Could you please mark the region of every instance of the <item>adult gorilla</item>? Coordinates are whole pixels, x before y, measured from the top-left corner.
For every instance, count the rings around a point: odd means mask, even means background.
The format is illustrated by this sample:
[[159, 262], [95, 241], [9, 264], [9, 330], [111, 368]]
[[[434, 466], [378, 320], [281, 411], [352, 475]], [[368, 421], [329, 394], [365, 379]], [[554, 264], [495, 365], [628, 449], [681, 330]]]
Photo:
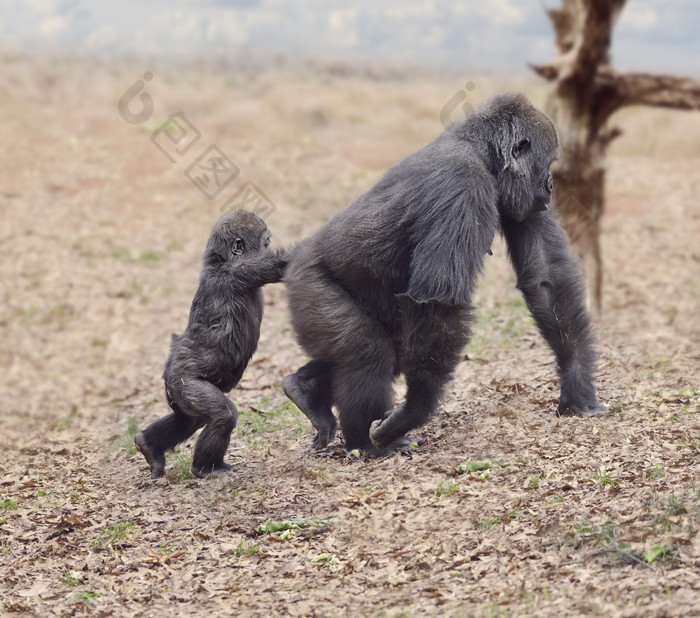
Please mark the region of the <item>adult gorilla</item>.
[[[520, 93], [495, 96], [462, 121], [448, 129], [434, 141], [391, 168], [380, 181], [297, 249], [285, 275], [293, 325], [300, 343], [313, 360], [283, 381], [286, 395], [305, 413], [317, 430], [314, 446], [323, 449], [334, 436], [336, 423], [331, 406], [337, 407], [346, 447], [377, 455], [408, 444], [405, 433], [425, 423], [433, 412], [469, 338], [470, 299], [497, 230], [504, 234], [520, 288], [540, 331], [556, 355], [562, 385], [558, 412], [570, 411], [581, 416], [594, 416], [606, 410], [597, 400], [592, 380], [595, 354], [580, 272], [556, 217], [548, 208], [553, 187], [549, 167], [560, 151], [554, 124]], [[407, 379], [406, 400], [395, 407], [392, 400], [393, 380], [401, 372]]]

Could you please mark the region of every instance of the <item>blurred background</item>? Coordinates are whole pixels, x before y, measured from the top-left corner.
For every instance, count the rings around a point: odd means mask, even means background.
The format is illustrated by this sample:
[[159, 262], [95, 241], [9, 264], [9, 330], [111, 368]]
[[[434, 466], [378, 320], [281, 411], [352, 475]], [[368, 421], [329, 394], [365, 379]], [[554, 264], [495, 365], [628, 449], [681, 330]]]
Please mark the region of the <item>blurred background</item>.
[[[543, 8], [556, 6], [555, 2], [500, 0], [488, 3], [466, 0], [450, 2], [389, 0], [381, 3], [370, 1], [309, 0], [302, 2], [279, 0], [151, 0], [110, 3], [85, 0], [7, 0], [3, 2], [0, 44], [5, 51], [40, 49], [84, 54], [112, 59], [128, 56], [150, 61], [157, 59], [226, 59], [255, 57], [293, 62], [344, 62], [392, 65], [403, 71], [409, 65], [473, 72], [489, 70], [520, 71], [525, 62], [541, 63], [549, 59], [554, 50], [551, 27]], [[628, 69], [681, 72], [693, 75], [699, 74], [700, 40], [697, 36], [700, 20], [695, 0], [635, 0], [626, 7], [614, 34], [613, 51], [617, 66]]]

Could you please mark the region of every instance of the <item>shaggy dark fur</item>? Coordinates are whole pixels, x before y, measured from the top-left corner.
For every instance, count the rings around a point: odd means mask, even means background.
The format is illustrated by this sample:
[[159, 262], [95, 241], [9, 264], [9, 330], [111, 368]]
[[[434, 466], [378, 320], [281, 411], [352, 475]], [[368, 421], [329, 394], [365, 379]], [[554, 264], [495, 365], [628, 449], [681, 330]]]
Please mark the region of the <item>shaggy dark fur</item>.
[[192, 302], [187, 328], [182, 335], [174, 335], [163, 375], [167, 400], [173, 412], [155, 422], [135, 437], [135, 442], [150, 466], [152, 479], [164, 474], [165, 452], [188, 438], [200, 428], [204, 428], [196, 443], [191, 472], [201, 478], [219, 476], [228, 472], [233, 467], [223, 461], [237, 418], [236, 406], [224, 395], [237, 385], [257, 346], [263, 310], [262, 285], [280, 281], [286, 266], [286, 257], [269, 250], [270, 233], [264, 222], [254, 214], [242, 210], [227, 213], [214, 226], [205, 251], [199, 286]]
[[[571, 255], [555, 214], [548, 210], [552, 189], [549, 167], [560, 151], [556, 131], [550, 120], [519, 93], [493, 97], [458, 125], [452, 126], [430, 144], [397, 164], [371, 189], [299, 247], [285, 276], [293, 325], [300, 343], [313, 360], [283, 382], [285, 391], [316, 427], [315, 448], [326, 447], [337, 429], [331, 406], [337, 407], [346, 447], [377, 454], [408, 444], [405, 433], [425, 423], [436, 408], [469, 337], [470, 300], [496, 232], [504, 233], [520, 287], [540, 330], [556, 354], [561, 380], [560, 408], [584, 416], [602, 413], [592, 382], [594, 362], [593, 341], [577, 262]], [[392, 382], [399, 373], [405, 374], [408, 389], [405, 401], [393, 407]]]

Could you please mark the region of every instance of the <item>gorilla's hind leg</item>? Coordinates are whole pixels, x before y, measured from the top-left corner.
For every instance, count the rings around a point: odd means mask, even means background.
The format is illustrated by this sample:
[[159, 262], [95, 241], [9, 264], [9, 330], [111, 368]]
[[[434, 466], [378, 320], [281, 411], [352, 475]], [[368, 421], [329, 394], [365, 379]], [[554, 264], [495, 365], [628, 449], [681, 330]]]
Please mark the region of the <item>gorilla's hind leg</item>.
[[393, 408], [393, 359], [382, 368], [380, 363], [373, 365], [357, 367], [339, 365], [334, 373], [334, 393], [347, 450], [359, 449], [372, 456], [384, 456], [392, 448], [400, 445], [386, 445], [387, 448], [377, 448], [370, 442], [369, 429], [374, 420], [383, 418], [385, 413]]
[[445, 386], [458, 363], [462, 350], [468, 339], [468, 311], [466, 307], [444, 305], [437, 303], [416, 303], [409, 298], [402, 298], [401, 302], [404, 337], [400, 362], [407, 381], [406, 400], [379, 419], [372, 422], [369, 434], [373, 446], [378, 449], [391, 448], [406, 441], [406, 433], [426, 423], [437, 408]]
[[217, 388], [208, 382], [202, 382], [202, 388], [207, 388], [206, 396], [211, 406], [208, 412], [209, 421], [202, 431], [196, 443], [191, 470], [192, 474], [200, 478], [213, 478], [225, 475], [231, 471], [233, 466], [224, 462], [224, 456], [229, 445], [231, 432], [235, 428], [237, 420], [237, 410], [234, 404]]
[[237, 411], [234, 405], [217, 386], [206, 380], [181, 376], [179, 382], [171, 380], [166, 388], [173, 408], [180, 410], [192, 419], [197, 428], [205, 425], [196, 443], [191, 470], [194, 475], [200, 478], [216, 477], [229, 472], [233, 467], [224, 463], [223, 459], [229, 444], [231, 432], [236, 427]]
[[164, 450], [155, 448], [148, 444], [143, 432], [139, 432], [134, 438], [134, 442], [138, 451], [144, 456], [149, 466], [151, 473], [151, 478], [156, 479], [163, 475], [165, 471], [165, 454]]
[[155, 479], [163, 475], [165, 471], [165, 452], [173, 448], [178, 444], [184, 441], [196, 432], [203, 425], [200, 421], [178, 411], [164, 417], [153, 423], [134, 437], [135, 445], [145, 458], [151, 470], [151, 478]]
[[337, 424], [332, 411], [332, 364], [322, 360], [315, 360], [300, 368], [295, 374], [287, 375], [283, 381], [283, 389], [286, 395], [308, 418], [317, 432], [313, 442], [313, 447], [317, 450], [325, 448], [334, 438]]

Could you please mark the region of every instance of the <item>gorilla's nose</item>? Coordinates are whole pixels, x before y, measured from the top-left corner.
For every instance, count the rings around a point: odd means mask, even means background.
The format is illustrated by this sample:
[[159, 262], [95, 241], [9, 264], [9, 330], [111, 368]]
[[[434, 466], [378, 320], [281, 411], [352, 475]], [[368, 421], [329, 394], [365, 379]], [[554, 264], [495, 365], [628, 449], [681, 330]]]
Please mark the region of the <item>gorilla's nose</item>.
[[548, 195], [551, 195], [553, 188], [553, 182], [551, 174], [547, 174], [549, 175], [545, 181], [544, 186], [545, 190]]

